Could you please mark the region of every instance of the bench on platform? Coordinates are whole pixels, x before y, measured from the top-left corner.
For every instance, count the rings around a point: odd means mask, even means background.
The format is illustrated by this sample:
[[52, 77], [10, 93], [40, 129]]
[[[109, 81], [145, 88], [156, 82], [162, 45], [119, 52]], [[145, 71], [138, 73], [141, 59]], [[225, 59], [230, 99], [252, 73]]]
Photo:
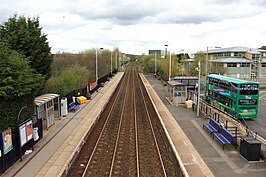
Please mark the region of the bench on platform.
[[222, 126], [212, 118], [211, 118], [209, 122], [208, 123], [204, 123], [203, 125], [203, 129], [206, 128], [210, 133], [213, 138], [214, 133], [218, 132], [218, 129]]
[[69, 109], [72, 110], [77, 111], [75, 110], [79, 109], [79, 105], [77, 103], [73, 102], [72, 101], [69, 105]]
[[214, 136], [218, 141], [221, 145], [222, 144], [223, 149], [224, 149], [224, 145], [229, 144], [231, 144], [235, 142], [236, 137], [226, 129], [225, 128], [221, 128], [220, 130], [219, 128], [219, 133], [215, 133]]

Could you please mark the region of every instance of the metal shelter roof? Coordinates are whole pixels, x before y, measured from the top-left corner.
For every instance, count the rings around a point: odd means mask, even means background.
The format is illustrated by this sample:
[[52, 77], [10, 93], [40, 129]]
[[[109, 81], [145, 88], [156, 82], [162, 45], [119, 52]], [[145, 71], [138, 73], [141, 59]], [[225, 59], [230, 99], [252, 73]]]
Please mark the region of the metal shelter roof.
[[173, 80], [171, 81], [166, 82], [171, 86], [173, 87], [174, 86], [186, 86], [186, 84], [178, 82], [178, 81]]
[[199, 78], [195, 76], [176, 76], [175, 75], [174, 80], [186, 80], [184, 79], [191, 80], [196, 80]]
[[51, 100], [56, 98], [60, 96], [61, 95], [49, 93], [47, 94], [46, 94], [36, 97], [34, 101], [35, 103], [35, 105], [40, 106], [48, 102], [48, 101], [52, 101]]

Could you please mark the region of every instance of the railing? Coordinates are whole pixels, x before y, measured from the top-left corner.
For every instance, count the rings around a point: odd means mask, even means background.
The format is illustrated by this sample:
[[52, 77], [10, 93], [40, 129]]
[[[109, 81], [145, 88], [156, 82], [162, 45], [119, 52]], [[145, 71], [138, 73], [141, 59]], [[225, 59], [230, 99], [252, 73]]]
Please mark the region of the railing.
[[[237, 131], [239, 132], [240, 136], [237, 137], [240, 138], [246, 136], [251, 136], [259, 141], [265, 145], [266, 145], [266, 140], [262, 137], [260, 136], [256, 133], [251, 130], [248, 126], [245, 120], [244, 119], [240, 119], [244, 121], [243, 122], [242, 124], [240, 120], [234, 118], [234, 117], [224, 112], [223, 112], [217, 108], [212, 106], [206, 102], [202, 99], [200, 99], [200, 115], [206, 118], [209, 118], [213, 117], [217, 119], [222, 120], [222, 123], [226, 126], [228, 126], [228, 123], [232, 124], [237, 127]], [[237, 132], [236, 133], [237, 135]]]

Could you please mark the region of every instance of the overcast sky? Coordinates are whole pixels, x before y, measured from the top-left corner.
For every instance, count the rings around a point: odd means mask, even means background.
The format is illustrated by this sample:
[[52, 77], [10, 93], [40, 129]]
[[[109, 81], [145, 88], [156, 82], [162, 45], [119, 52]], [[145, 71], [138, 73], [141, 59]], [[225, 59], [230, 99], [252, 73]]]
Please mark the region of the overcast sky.
[[167, 44], [170, 51], [177, 53], [183, 50], [187, 52], [196, 52], [214, 46], [226, 47], [241, 46], [254, 48], [258, 48], [266, 44], [266, 0], [0, 0], [0, 19], [1, 23], [5, 21], [15, 14], [33, 17], [40, 16], [40, 23], [44, 33], [48, 35], [48, 39], [53, 52], [59, 51], [78, 52], [86, 49], [102, 47], [111, 50], [115, 47], [119, 47], [122, 52], [134, 54], [138, 54], [147, 53], [149, 49], [165, 49], [164, 45]]

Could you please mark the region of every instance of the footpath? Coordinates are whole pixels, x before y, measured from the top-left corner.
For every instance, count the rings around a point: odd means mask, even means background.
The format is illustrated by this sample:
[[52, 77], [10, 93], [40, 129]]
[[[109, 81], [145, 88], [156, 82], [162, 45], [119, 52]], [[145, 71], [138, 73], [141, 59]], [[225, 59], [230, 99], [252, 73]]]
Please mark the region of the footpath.
[[240, 155], [239, 150], [234, 148], [236, 147], [229, 145], [224, 147], [224, 151], [220, 144], [216, 140], [212, 139], [210, 135], [207, 131], [202, 128], [203, 123], [208, 122], [208, 120], [200, 117], [196, 117], [196, 113], [182, 105], [174, 106], [168, 102], [166, 98], [168, 90], [167, 91], [167, 86], [163, 86], [163, 83], [152, 75], [145, 75], [145, 76], [155, 91], [161, 99], [184, 132], [210, 169], [215, 176], [220, 177], [266, 177], [266, 163], [262, 160], [258, 161], [250, 162]]

